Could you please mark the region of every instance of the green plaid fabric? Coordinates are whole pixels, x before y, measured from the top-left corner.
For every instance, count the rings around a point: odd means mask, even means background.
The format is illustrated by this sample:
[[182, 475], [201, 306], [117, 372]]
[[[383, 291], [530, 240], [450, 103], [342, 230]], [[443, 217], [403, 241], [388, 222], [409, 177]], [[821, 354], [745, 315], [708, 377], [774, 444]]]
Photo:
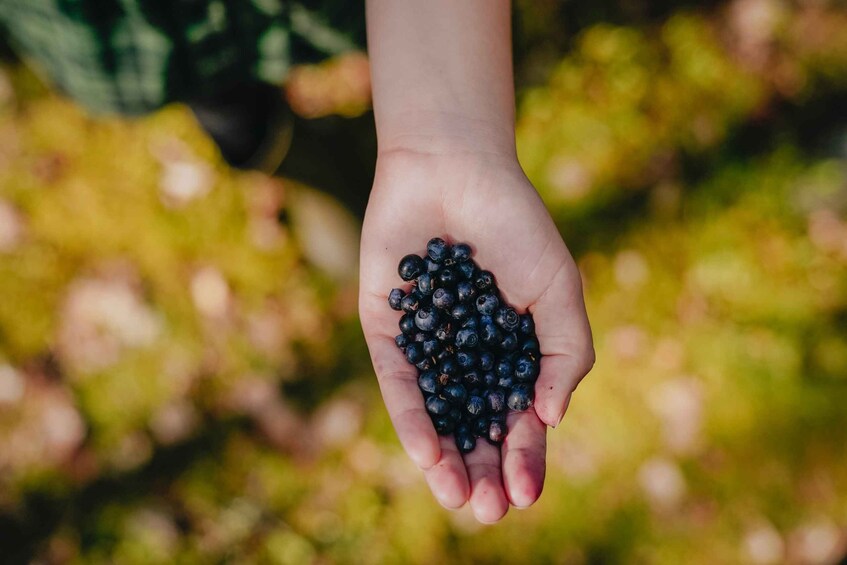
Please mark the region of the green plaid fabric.
[[292, 64], [315, 61], [364, 46], [364, 7], [362, 1], [262, 0], [0, 0], [0, 21], [11, 44], [45, 74], [62, 91], [96, 113], [142, 114], [171, 101], [185, 101], [212, 94], [218, 89], [251, 79], [279, 84]]

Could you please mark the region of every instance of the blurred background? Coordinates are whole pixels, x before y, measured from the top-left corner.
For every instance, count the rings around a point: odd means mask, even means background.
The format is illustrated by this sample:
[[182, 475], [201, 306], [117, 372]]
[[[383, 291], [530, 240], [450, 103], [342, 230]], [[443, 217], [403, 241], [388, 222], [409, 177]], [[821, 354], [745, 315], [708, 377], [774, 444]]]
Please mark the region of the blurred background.
[[[563, 426], [549, 434], [549, 469], [543, 498], [529, 510], [514, 511], [497, 527], [481, 527], [469, 512], [440, 509], [398, 443], [382, 405], [356, 317], [355, 220], [333, 200], [285, 177], [232, 169], [185, 105], [173, 104], [137, 118], [93, 117], [56, 90], [23, 51], [6, 48], [0, 72], [0, 562], [12, 563], [266, 562], [270, 563], [495, 562], [570, 563], [844, 563], [847, 547], [847, 8], [835, 0], [733, 0], [729, 2], [518, 0], [514, 21], [519, 158], [551, 210], [583, 273], [599, 362], [575, 395]], [[360, 52], [280, 71], [278, 78], [296, 120], [322, 124], [367, 171], [372, 139], [367, 60]]]

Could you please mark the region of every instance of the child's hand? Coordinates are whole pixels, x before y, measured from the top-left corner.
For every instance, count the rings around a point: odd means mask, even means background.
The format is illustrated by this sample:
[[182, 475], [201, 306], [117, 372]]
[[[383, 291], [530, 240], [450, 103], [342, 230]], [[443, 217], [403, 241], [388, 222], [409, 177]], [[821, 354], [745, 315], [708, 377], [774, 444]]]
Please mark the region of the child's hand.
[[[364, 224], [361, 252], [360, 316], [387, 409], [404, 448], [416, 464], [423, 469], [433, 494], [445, 507], [458, 508], [469, 500], [475, 515], [481, 522], [495, 522], [504, 516], [510, 504], [520, 507], [530, 506], [541, 493], [545, 475], [546, 425], [557, 426], [576, 386], [593, 365], [594, 354], [578, 270], [547, 211], [513, 157], [459, 153], [448, 156], [400, 150], [379, 156], [377, 175]], [[435, 235], [471, 244], [479, 267], [493, 272], [506, 301], [520, 311], [532, 311], [543, 355], [534, 410], [508, 416], [509, 435], [500, 449], [482, 440], [463, 460], [451, 436], [437, 437], [417, 386], [417, 369], [408, 364], [394, 342], [400, 314], [388, 308], [387, 293], [402, 283], [396, 271], [400, 258], [411, 252], [423, 254], [427, 241]]]

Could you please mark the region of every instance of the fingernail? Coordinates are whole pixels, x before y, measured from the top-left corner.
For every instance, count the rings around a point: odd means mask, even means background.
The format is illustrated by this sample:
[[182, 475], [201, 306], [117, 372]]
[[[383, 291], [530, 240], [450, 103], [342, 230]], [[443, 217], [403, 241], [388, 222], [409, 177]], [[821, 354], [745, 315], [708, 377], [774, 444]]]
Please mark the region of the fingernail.
[[564, 416], [564, 409], [561, 414], [558, 417], [555, 424], [551, 427], [553, 428], [557, 428], [562, 421]]

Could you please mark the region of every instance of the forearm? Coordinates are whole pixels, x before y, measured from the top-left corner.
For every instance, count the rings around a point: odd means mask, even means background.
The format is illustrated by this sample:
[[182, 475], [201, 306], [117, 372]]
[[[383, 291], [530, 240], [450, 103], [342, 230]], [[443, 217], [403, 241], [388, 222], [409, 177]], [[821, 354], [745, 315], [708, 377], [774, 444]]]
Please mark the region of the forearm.
[[514, 91], [511, 55], [510, 8], [508, 0], [368, 0], [367, 6], [369, 51], [371, 64], [374, 106], [380, 153], [402, 150], [436, 154], [483, 153], [514, 156]]

